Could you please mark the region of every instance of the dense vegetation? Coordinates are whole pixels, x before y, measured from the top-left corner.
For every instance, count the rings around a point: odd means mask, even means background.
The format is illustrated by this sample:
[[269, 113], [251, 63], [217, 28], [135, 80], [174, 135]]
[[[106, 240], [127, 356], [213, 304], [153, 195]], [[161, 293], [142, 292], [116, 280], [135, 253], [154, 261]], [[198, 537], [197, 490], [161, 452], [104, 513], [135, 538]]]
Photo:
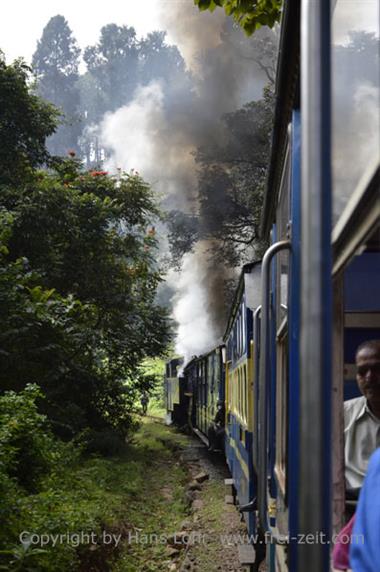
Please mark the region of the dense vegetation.
[[[172, 449], [181, 443], [181, 436], [173, 434], [158, 424], [144, 424], [131, 443], [110, 458], [83, 455], [77, 445], [61, 443], [50, 432], [48, 420], [38, 413], [35, 400], [43, 395], [36, 386], [29, 386], [18, 394], [12, 392], [0, 397], [0, 491], [1, 498], [0, 557], [0, 570], [27, 572], [54, 572], [90, 570], [94, 572], [125, 570], [138, 571], [149, 561], [150, 570], [161, 570], [162, 560], [166, 555], [165, 544], [128, 544], [128, 531], [135, 537], [139, 530], [144, 534], [160, 533], [173, 534], [185, 516], [187, 507], [183, 487], [186, 477], [183, 467], [174, 462]], [[173, 495], [169, 504], [162, 489], [163, 481]]]
[[83, 171], [73, 152], [66, 158], [49, 155], [44, 140], [55, 130], [57, 110], [28, 91], [29, 69], [21, 62], [8, 66], [0, 59], [0, 134], [2, 145], [0, 160], [0, 311], [2, 326], [0, 332], [0, 496], [2, 500], [0, 538], [4, 570], [69, 570], [73, 550], [62, 550], [55, 562], [34, 546], [17, 544], [20, 532], [31, 529], [64, 532], [68, 529], [89, 529], [95, 526], [88, 502], [97, 491], [85, 492], [86, 482], [73, 483], [69, 473], [81, 454], [93, 452], [108, 455], [124, 449], [126, 436], [134, 424], [137, 396], [154, 383], [155, 375], [145, 373], [144, 360], [163, 354], [170, 338], [170, 330], [166, 312], [156, 304], [155, 293], [161, 278], [155, 259], [156, 243], [154, 224], [159, 214], [150, 187], [135, 173], [113, 177], [102, 171]]

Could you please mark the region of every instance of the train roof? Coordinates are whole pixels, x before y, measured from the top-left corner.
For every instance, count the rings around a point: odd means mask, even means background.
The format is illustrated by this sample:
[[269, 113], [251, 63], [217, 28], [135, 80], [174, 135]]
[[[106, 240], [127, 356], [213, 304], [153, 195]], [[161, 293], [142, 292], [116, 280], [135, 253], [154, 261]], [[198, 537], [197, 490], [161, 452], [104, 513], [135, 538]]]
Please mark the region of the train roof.
[[166, 361], [165, 364], [166, 365], [172, 364], [173, 363], [176, 365], [182, 365], [184, 360], [185, 359], [181, 356], [177, 356], [177, 357], [172, 358]]
[[184, 371], [190, 366], [197, 362], [198, 361], [206, 358], [217, 350], [221, 350], [224, 346], [222, 339], [213, 349], [203, 354], [196, 356], [198, 355], [193, 356], [191, 360], [187, 362], [184, 368]]
[[292, 108], [299, 108], [300, 36], [299, 30], [300, 10], [300, 0], [285, 0], [281, 24], [281, 31], [277, 65], [276, 82], [276, 95], [270, 160], [263, 206], [263, 214], [260, 233], [263, 238], [268, 238], [274, 216], [281, 180], [282, 167], [285, 157], [288, 126], [291, 120]]
[[226, 330], [223, 338], [225, 341], [233, 325], [240, 303], [241, 298], [244, 291], [246, 292], [246, 299], [247, 307], [254, 311], [261, 303], [261, 259], [260, 261], [252, 262], [244, 265], [241, 272], [238, 285], [236, 289], [230, 313], [228, 318]]

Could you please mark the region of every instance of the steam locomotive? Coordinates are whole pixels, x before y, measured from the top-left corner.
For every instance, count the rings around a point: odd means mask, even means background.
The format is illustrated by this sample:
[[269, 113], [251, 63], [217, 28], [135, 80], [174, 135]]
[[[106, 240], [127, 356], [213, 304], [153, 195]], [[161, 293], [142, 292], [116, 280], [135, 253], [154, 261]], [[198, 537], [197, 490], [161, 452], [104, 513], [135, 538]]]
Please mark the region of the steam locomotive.
[[[345, 489], [343, 443], [343, 401], [357, 395], [354, 361], [355, 349], [363, 340], [380, 338], [380, 189], [379, 109], [367, 122], [363, 120], [366, 109], [360, 65], [355, 65], [355, 46], [345, 1], [285, 0], [283, 8], [276, 82], [276, 103], [271, 156], [263, 211], [261, 233], [271, 243], [262, 261], [243, 268], [224, 337], [224, 345], [186, 364], [177, 385], [183, 388], [183, 413], [190, 417], [193, 426], [206, 439], [218, 398], [225, 402], [225, 454], [248, 530], [265, 538], [267, 567], [270, 572], [329, 572], [333, 535], [344, 525]], [[362, 31], [371, 30], [378, 19], [371, 12], [371, 3], [361, 4]], [[377, 57], [366, 77], [379, 99], [379, 61]], [[353, 84], [342, 87], [342, 77]], [[342, 58], [348, 44], [349, 57]]]

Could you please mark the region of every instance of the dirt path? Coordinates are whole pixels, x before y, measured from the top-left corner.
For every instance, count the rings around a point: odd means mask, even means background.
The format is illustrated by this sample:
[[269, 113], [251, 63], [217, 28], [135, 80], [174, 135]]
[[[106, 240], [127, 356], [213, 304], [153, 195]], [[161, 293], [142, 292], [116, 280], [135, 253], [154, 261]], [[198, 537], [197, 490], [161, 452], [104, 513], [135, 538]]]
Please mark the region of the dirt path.
[[[230, 477], [222, 454], [211, 453], [195, 438], [184, 435], [149, 418], [136, 435], [130, 448], [126, 473], [131, 491], [124, 508], [122, 519], [112, 528], [122, 532], [122, 541], [117, 552], [106, 568], [101, 568], [102, 572], [174, 572], [243, 572], [238, 560], [239, 535], [245, 535], [246, 531], [235, 506], [226, 504], [224, 479]], [[84, 572], [99, 572], [99, 568], [88, 566]], [[138, 484], [132, 487], [133, 480]]]
[[[177, 554], [173, 553], [173, 561], [169, 567], [170, 571], [191, 572], [239, 572], [245, 570], [239, 565], [238, 554], [238, 547], [239, 539], [244, 537], [246, 530], [235, 506], [225, 502], [226, 491], [223, 479], [230, 477], [223, 455], [215, 453], [208, 453], [206, 449], [197, 439], [189, 437], [187, 445], [181, 455], [181, 461], [187, 469], [191, 479], [187, 494], [192, 502], [189, 517], [182, 524], [182, 529], [189, 535], [186, 539], [186, 548], [180, 549]], [[197, 483], [200, 480], [204, 482]]]

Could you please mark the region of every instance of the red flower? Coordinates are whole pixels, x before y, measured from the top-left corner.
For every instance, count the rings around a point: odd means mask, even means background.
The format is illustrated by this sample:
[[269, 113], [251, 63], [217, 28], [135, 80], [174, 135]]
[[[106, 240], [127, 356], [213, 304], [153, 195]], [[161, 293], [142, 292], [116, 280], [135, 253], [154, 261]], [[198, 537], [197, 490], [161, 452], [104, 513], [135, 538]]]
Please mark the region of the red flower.
[[94, 177], [100, 176], [104, 176], [108, 175], [108, 172], [104, 171], [90, 171], [89, 174]]

